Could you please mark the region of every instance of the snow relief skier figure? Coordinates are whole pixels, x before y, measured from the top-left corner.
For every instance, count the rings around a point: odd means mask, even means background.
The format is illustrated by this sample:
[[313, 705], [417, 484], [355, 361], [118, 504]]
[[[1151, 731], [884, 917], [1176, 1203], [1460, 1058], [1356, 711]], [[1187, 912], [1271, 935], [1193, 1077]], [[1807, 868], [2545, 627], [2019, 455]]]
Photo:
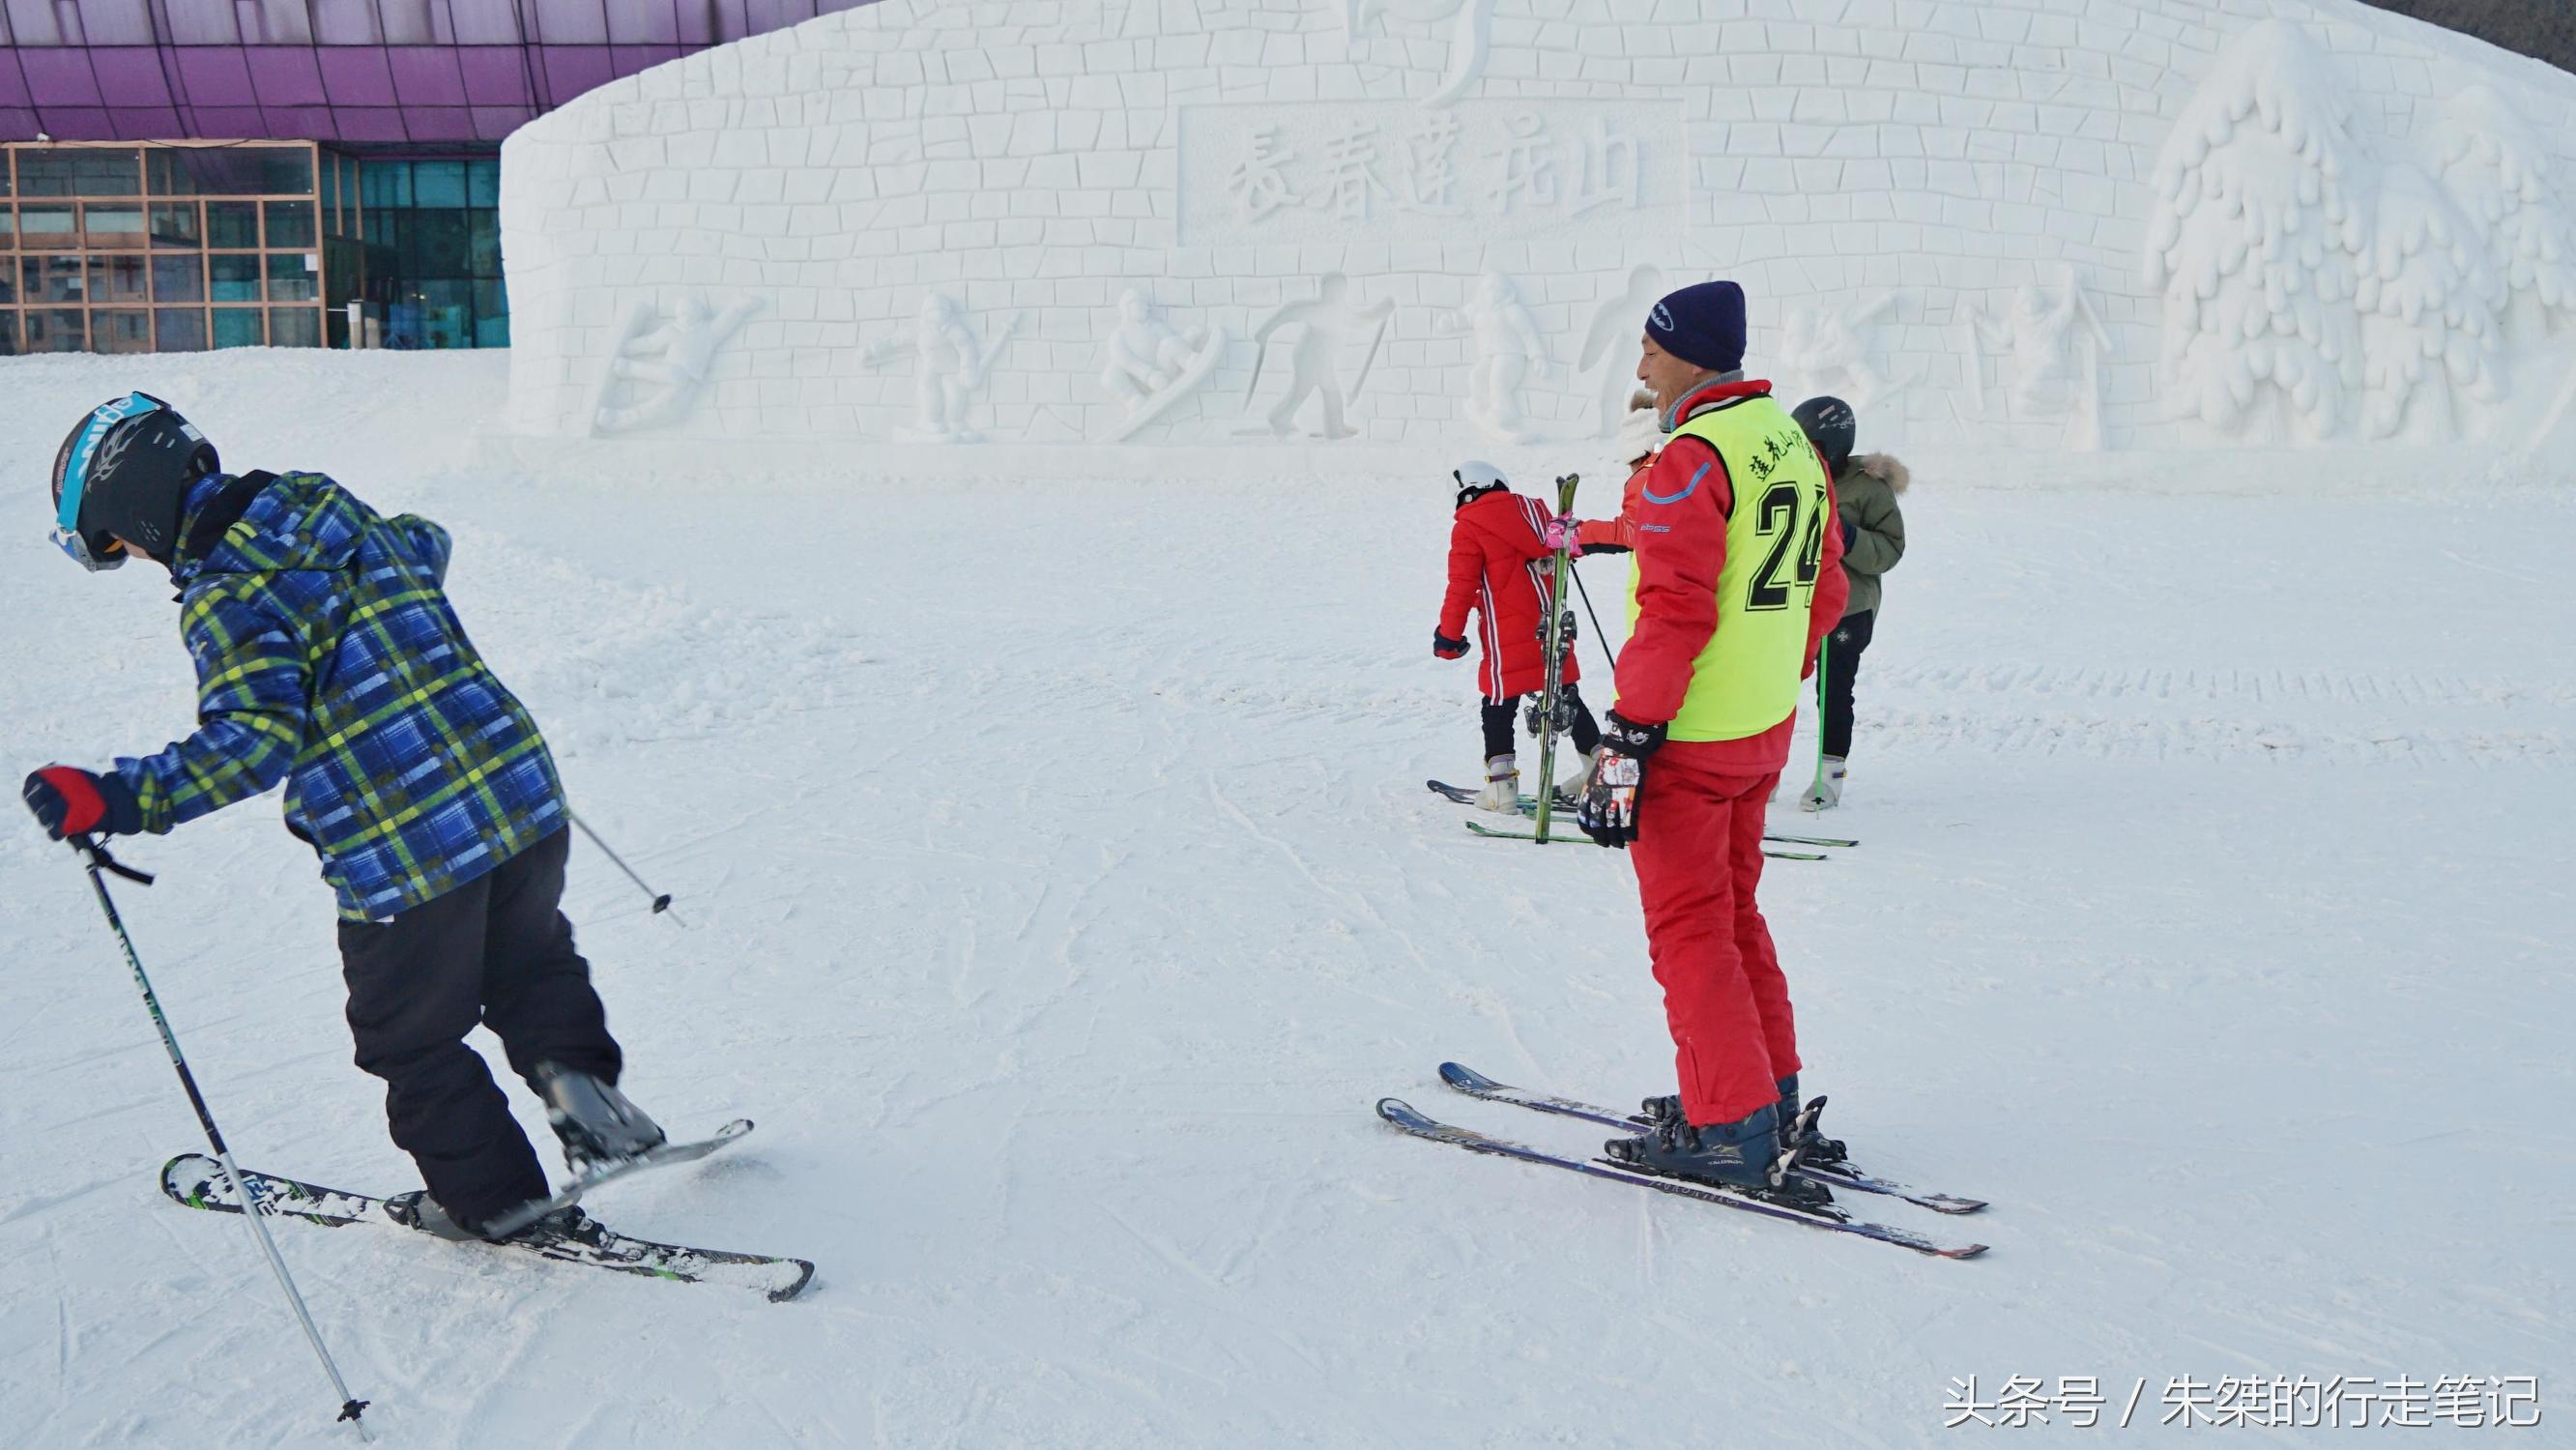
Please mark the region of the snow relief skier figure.
[[1745, 295], [1735, 282], [1714, 281], [1679, 289], [1649, 309], [1637, 376], [1655, 395], [1670, 433], [1640, 488], [1630, 600], [1632, 632], [1617, 661], [1617, 696], [1577, 819], [1600, 844], [1632, 849], [1655, 976], [1663, 988], [1680, 1092], [1646, 1100], [1653, 1128], [1606, 1144], [1607, 1156], [1626, 1166], [1812, 1205], [1827, 1198], [1821, 1185], [1788, 1172], [1800, 1153], [1813, 1160], [1839, 1151], [1797, 1121], [1800, 1060], [1786, 981], [1757, 903], [1767, 802], [1787, 759], [1797, 702], [1825, 631], [1840, 617], [1848, 588], [1827, 467], [1763, 382], [1744, 379]]
[[1533, 373], [1544, 384], [1554, 371], [1534, 320], [1511, 281], [1499, 273], [1485, 273], [1470, 301], [1444, 317], [1447, 327], [1473, 333], [1478, 354], [1470, 372], [1465, 410], [1470, 421], [1496, 441], [1523, 442], [1519, 391]]
[[[1470, 461], [1452, 472], [1457, 491], [1448, 565], [1448, 584], [1434, 636], [1434, 655], [1447, 661], [1463, 657], [1467, 650], [1470, 610], [1479, 616], [1480, 669], [1486, 784], [1474, 803], [1482, 809], [1515, 815], [1520, 805], [1513, 724], [1523, 697], [1545, 688], [1544, 622], [1555, 617], [1548, 600], [1553, 587], [1552, 556], [1558, 544], [1549, 510], [1538, 499], [1512, 493], [1504, 475], [1490, 463]], [[1562, 658], [1560, 696], [1573, 710], [1572, 740], [1586, 763], [1602, 736], [1597, 722], [1579, 695], [1580, 667], [1570, 651]], [[1580, 768], [1557, 787], [1562, 798], [1579, 798], [1588, 773]]]
[[[284, 783], [287, 829], [313, 847], [337, 898], [339, 943], [358, 1067], [385, 1081], [390, 1135], [418, 1164], [427, 1188], [390, 1201], [405, 1223], [459, 1241], [549, 1191], [537, 1157], [467, 1036], [480, 1022], [501, 1037], [510, 1065], [544, 1101], [574, 1173], [637, 1156], [664, 1141], [662, 1131], [616, 1089], [623, 1059], [559, 903], [566, 875], [568, 808], [547, 747], [533, 720], [477, 655], [443, 589], [451, 539], [437, 524], [409, 515], [386, 519], [320, 473], [222, 473], [215, 447], [164, 401], [137, 392], [97, 407], [68, 436], [52, 468], [59, 546], [93, 572], [141, 559], [161, 565], [178, 591], [180, 634], [198, 670], [198, 730], [160, 752], [97, 772], [54, 764], [26, 777], [23, 799], [52, 838], [162, 832]], [[599, 1232], [577, 1208], [563, 1208], [511, 1236], [544, 1244]]]
[[[1325, 438], [1338, 440], [1356, 435], [1343, 416], [1347, 400], [1338, 378], [1337, 357], [1342, 343], [1360, 322], [1378, 322], [1371, 350], [1349, 395], [1355, 397], [1366, 376], [1395, 305], [1390, 297], [1365, 310], [1350, 303], [1347, 275], [1335, 271], [1322, 277], [1317, 299], [1284, 304], [1253, 331], [1255, 349], [1266, 350], [1271, 335], [1283, 326], [1296, 325], [1301, 329], [1293, 350], [1290, 386], [1266, 417], [1271, 433], [1287, 436], [1296, 413], [1309, 395], [1321, 394]], [[1251, 387], [1257, 389], [1260, 369], [1257, 358]]]

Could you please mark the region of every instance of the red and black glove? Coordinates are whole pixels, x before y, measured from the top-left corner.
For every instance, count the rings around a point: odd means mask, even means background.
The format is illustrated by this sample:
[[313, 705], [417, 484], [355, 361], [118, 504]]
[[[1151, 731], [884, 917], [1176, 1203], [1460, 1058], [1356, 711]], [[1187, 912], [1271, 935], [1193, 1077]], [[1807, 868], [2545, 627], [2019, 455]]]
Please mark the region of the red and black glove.
[[1461, 638], [1451, 638], [1444, 635], [1435, 626], [1433, 650], [1436, 657], [1446, 660], [1453, 660], [1463, 657], [1468, 649], [1468, 641]]
[[1641, 725], [1623, 718], [1614, 708], [1603, 718], [1601, 745], [1596, 755], [1592, 778], [1578, 809], [1577, 824], [1601, 846], [1623, 849], [1638, 837], [1638, 803], [1647, 760], [1665, 740], [1668, 724]]
[[68, 766], [52, 765], [29, 774], [22, 787], [22, 796], [33, 815], [51, 838], [58, 841], [77, 835], [132, 835], [142, 830], [140, 808], [134, 793], [118, 774], [101, 775]]

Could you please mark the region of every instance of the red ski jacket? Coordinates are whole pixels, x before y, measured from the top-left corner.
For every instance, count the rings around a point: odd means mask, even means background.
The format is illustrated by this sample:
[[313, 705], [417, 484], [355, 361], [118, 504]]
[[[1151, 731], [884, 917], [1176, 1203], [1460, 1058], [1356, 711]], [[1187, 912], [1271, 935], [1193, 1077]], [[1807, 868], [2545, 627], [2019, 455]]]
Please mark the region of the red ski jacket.
[[[1550, 515], [1539, 500], [1498, 489], [1475, 498], [1455, 513], [1448, 564], [1449, 580], [1438, 631], [1453, 639], [1466, 638], [1470, 607], [1480, 615], [1480, 686], [1486, 700], [1496, 702], [1544, 690], [1544, 652], [1539, 630], [1550, 612], [1542, 602], [1552, 583], [1552, 558], [1541, 533]], [[1580, 670], [1570, 651], [1562, 664], [1562, 681], [1579, 682]]]
[[1652, 470], [1655, 455], [1648, 455], [1645, 460], [1634, 467], [1625, 485], [1618, 516], [1608, 519], [1583, 521], [1577, 528], [1577, 538], [1586, 554], [1632, 551], [1635, 547], [1636, 523], [1642, 489]]
[[[1696, 659], [1718, 626], [1716, 585], [1725, 563], [1728, 519], [1734, 506], [1733, 483], [1715, 449], [1697, 436], [1676, 434], [1650, 464], [1642, 489], [1648, 503], [1636, 535], [1638, 617], [1617, 661], [1618, 709], [1623, 718], [1645, 725], [1669, 720], [1679, 711], [1691, 684]], [[1784, 768], [1794, 728], [1795, 711], [1770, 731], [1736, 740], [1684, 743], [1695, 759], [1731, 775], [1758, 776]], [[1828, 527], [1810, 613], [1804, 671], [1812, 675], [1822, 639], [1838, 623], [1850, 588], [1840, 564], [1844, 546], [1839, 528]], [[1734, 398], [1769, 392], [1767, 381], [1705, 385], [1683, 399], [1676, 423]], [[1827, 519], [1833, 518], [1832, 474], [1828, 465]], [[1705, 468], [1701, 487], [1690, 486]]]

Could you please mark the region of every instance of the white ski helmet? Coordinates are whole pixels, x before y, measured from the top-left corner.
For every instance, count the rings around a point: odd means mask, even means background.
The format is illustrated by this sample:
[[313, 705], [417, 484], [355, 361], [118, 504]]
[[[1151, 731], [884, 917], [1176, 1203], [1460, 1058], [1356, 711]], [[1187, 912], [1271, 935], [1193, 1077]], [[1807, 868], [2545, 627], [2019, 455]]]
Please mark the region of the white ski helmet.
[[1453, 471], [1453, 477], [1461, 489], [1482, 491], [1493, 488], [1508, 488], [1508, 478], [1495, 465], [1479, 460], [1469, 460]]

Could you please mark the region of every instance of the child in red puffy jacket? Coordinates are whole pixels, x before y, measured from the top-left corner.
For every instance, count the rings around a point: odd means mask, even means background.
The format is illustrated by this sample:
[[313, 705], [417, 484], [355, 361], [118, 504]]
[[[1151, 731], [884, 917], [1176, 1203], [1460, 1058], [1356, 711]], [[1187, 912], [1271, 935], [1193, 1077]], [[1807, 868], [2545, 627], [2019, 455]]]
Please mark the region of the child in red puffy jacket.
[[[1467, 651], [1470, 608], [1478, 613], [1487, 783], [1475, 802], [1481, 809], [1516, 813], [1520, 792], [1512, 727], [1521, 697], [1545, 691], [1544, 626], [1554, 612], [1546, 603], [1552, 585], [1551, 550], [1546, 538], [1551, 515], [1540, 500], [1512, 493], [1504, 475], [1491, 464], [1471, 461], [1452, 473], [1458, 487], [1448, 566], [1449, 582], [1434, 640], [1434, 654], [1443, 659], [1460, 659]], [[1561, 693], [1573, 712], [1571, 739], [1584, 764], [1558, 788], [1561, 796], [1580, 797], [1590, 756], [1601, 738], [1598, 725], [1578, 694], [1579, 666], [1570, 650], [1561, 662]]]

